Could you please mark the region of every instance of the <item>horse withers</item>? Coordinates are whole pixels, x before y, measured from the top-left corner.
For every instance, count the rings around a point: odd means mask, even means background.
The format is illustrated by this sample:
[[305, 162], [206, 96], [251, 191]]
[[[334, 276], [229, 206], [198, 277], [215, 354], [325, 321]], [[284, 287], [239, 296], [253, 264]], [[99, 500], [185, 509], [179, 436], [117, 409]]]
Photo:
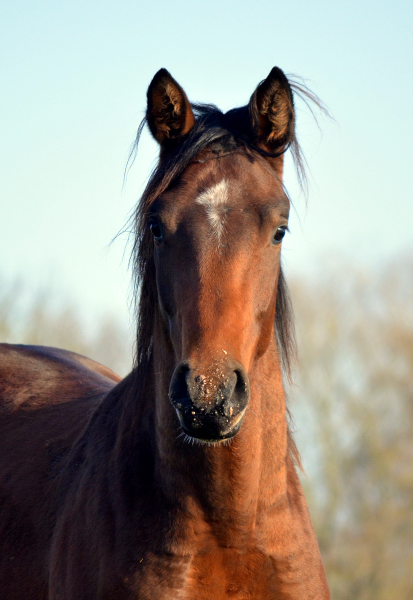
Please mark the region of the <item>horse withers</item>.
[[160, 160], [135, 211], [133, 256], [138, 322], [134, 371], [122, 381], [108, 369], [74, 353], [49, 348], [2, 345], [0, 352], [0, 598], [7, 600], [305, 600], [329, 598], [319, 550], [296, 470], [298, 456], [288, 425], [281, 369], [288, 371], [294, 345], [288, 293], [280, 264], [281, 244], [288, 226], [289, 200], [282, 183], [284, 153], [290, 147], [300, 167], [300, 154], [295, 132], [294, 89], [281, 70], [275, 67], [253, 94], [248, 105], [223, 113], [211, 105], [191, 105], [183, 90], [164, 68], [157, 73], [149, 86], [146, 122], [160, 146]]

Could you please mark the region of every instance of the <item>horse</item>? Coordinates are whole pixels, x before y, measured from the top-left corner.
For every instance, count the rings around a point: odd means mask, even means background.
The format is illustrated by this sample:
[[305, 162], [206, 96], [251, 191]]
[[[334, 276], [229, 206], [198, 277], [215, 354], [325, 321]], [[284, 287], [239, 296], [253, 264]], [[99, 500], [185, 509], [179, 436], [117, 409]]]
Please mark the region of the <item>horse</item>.
[[283, 382], [294, 355], [294, 334], [288, 290], [281, 267], [281, 245], [288, 226], [290, 201], [282, 183], [284, 155], [290, 147], [299, 167], [302, 163], [295, 130], [294, 95], [301, 90], [276, 66], [257, 87], [247, 105], [223, 113], [213, 105], [191, 104], [182, 88], [164, 68], [155, 75], [147, 91], [146, 125], [159, 145], [159, 161], [134, 212], [132, 257], [137, 307], [136, 355], [132, 372], [123, 379], [101, 365], [77, 354], [55, 348], [1, 344], [0, 354], [0, 598], [7, 600], [318, 600], [330, 598], [320, 553], [298, 475], [299, 459], [289, 424]]

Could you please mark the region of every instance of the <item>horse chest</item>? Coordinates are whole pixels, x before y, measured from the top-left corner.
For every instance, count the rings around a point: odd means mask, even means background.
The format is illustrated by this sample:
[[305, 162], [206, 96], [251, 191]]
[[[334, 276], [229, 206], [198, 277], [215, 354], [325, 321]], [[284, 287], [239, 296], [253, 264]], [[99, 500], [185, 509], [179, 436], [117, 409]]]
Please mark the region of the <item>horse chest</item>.
[[267, 600], [274, 599], [276, 594], [275, 575], [270, 558], [255, 551], [241, 553], [235, 550], [229, 549], [221, 550], [216, 555], [198, 556], [192, 562], [188, 575], [184, 598], [188, 600], [210, 600], [213, 596], [214, 600], [250, 600], [254, 599]]
[[135, 581], [133, 586], [135, 593], [130, 599], [148, 600], [155, 598], [159, 600], [271, 600], [281, 597], [278, 590], [276, 573], [271, 559], [256, 551], [242, 552], [232, 549], [219, 549], [215, 552], [185, 558], [167, 557], [153, 557], [145, 559], [147, 564]]

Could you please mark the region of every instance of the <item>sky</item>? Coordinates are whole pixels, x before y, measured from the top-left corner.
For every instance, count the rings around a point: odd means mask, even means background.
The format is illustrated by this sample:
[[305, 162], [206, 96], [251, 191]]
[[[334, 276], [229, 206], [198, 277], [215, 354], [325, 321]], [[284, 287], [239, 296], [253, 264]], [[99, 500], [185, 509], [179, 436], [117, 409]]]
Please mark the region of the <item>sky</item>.
[[337, 266], [337, 277], [345, 276], [344, 264], [356, 264], [371, 270], [396, 257], [413, 253], [413, 179], [412, 175], [413, 103], [413, 2], [405, 0], [352, 0], [342, 1], [304, 0], [247, 2], [243, 0], [196, 2], [76, 0], [2, 2], [0, 18], [0, 203], [0, 286], [18, 278], [34, 293], [42, 287], [52, 290], [55, 297], [78, 305], [90, 321], [110, 312], [127, 322], [129, 306], [128, 238], [124, 233], [111, 242], [125, 224], [157, 159], [157, 146], [145, 132], [137, 158], [124, 183], [124, 172], [131, 145], [145, 110], [146, 90], [158, 68], [167, 68], [193, 101], [212, 102], [224, 110], [246, 103], [259, 82], [266, 77], [274, 65], [301, 78], [327, 105], [332, 119], [315, 112], [317, 124], [306, 106], [297, 101], [297, 130], [309, 167], [309, 191], [307, 201], [298, 188], [291, 162], [287, 163], [285, 181], [295, 206], [283, 252], [286, 275], [311, 277], [327, 263]]

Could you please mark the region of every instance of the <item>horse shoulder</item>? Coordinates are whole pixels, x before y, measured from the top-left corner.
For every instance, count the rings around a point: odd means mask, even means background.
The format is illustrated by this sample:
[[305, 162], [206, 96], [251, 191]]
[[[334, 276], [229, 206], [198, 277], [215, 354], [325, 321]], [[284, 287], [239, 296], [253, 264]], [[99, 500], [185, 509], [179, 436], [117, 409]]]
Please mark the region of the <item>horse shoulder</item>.
[[7, 456], [7, 460], [2, 461], [2, 469], [15, 472], [20, 469], [28, 473], [20, 473], [24, 481], [30, 479], [35, 486], [39, 468], [43, 473], [49, 471], [60, 455], [72, 445], [97, 407], [115, 385], [116, 375], [97, 363], [79, 355], [69, 352], [52, 348], [36, 346], [19, 346], [0, 344], [0, 448], [3, 457]]
[[[74, 353], [45, 347], [0, 344], [0, 453], [2, 457], [0, 472], [0, 596], [9, 598], [42, 598], [46, 583], [44, 576], [46, 570], [48, 547], [53, 530], [56, 511], [56, 479], [66, 463], [66, 458], [76, 441], [81, 435], [92, 415], [120, 378], [101, 365]], [[28, 588], [24, 582], [32, 582]]]
[[47, 404], [64, 401], [69, 398], [74, 398], [92, 393], [108, 392], [121, 378], [109, 369], [94, 361], [76, 353], [51, 347], [0, 344], [0, 393], [3, 403], [10, 403], [10, 407], [16, 408], [21, 404], [35, 408], [42, 404]]

